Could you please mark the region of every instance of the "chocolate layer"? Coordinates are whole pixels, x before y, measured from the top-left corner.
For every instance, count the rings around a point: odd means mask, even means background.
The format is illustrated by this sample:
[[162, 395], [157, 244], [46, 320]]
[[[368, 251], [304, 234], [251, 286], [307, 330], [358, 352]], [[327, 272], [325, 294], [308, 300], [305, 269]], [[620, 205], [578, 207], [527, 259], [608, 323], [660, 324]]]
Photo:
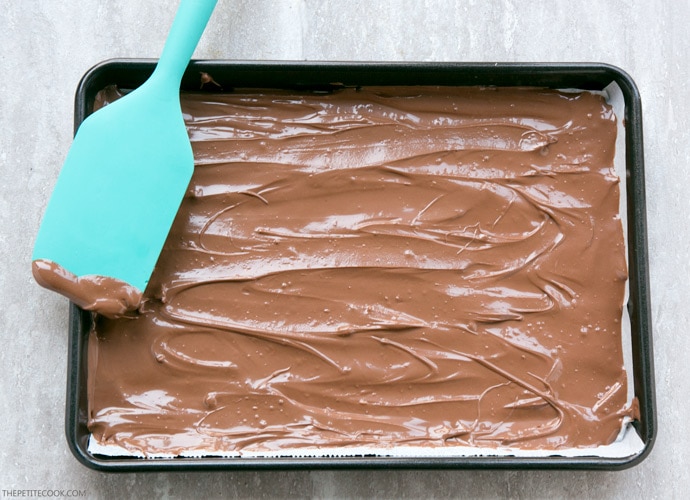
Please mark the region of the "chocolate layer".
[[[627, 270], [619, 207], [619, 181], [612, 170], [617, 119], [601, 96], [536, 89], [407, 87], [346, 89], [330, 94], [251, 90], [219, 95], [184, 94], [182, 103], [197, 162], [194, 177], [135, 319], [97, 317], [89, 341], [89, 427], [97, 441], [151, 454], [202, 451], [268, 451], [362, 445], [384, 450], [399, 445], [540, 448], [589, 447], [612, 442], [633, 410], [629, 407], [621, 347], [621, 319]], [[99, 97], [104, 104], [118, 96], [111, 88]]]

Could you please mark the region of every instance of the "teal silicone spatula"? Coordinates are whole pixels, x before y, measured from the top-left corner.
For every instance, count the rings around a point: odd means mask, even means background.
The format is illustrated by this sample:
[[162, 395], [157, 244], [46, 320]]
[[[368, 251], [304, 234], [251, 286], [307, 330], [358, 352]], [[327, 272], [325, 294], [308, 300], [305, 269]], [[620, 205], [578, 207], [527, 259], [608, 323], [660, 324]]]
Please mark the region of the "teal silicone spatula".
[[90, 115], [78, 128], [44, 215], [34, 246], [33, 261], [50, 261], [78, 278], [89, 275], [113, 278], [144, 291], [190, 180], [193, 170], [193, 154], [181, 112], [179, 96], [181, 79], [218, 0], [181, 0], [157, 67], [151, 76], [142, 86], [115, 102]]

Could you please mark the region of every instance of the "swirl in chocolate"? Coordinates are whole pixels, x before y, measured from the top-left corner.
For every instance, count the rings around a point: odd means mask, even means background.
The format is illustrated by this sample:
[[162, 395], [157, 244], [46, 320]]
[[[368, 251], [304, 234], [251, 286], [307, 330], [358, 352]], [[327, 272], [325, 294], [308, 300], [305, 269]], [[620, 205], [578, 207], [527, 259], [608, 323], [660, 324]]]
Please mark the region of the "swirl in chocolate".
[[[89, 342], [89, 427], [97, 441], [145, 453], [293, 451], [300, 448], [367, 446], [382, 451], [401, 445], [444, 447], [456, 445], [542, 449], [595, 446], [612, 442], [633, 410], [628, 403], [621, 343], [621, 320], [627, 269], [619, 206], [619, 181], [613, 171], [616, 117], [600, 95], [538, 89], [401, 87], [346, 89], [330, 94], [250, 90], [224, 94], [184, 94], [182, 103], [196, 158], [196, 172], [135, 319], [97, 318]], [[112, 88], [100, 97], [106, 102], [114, 98]]]

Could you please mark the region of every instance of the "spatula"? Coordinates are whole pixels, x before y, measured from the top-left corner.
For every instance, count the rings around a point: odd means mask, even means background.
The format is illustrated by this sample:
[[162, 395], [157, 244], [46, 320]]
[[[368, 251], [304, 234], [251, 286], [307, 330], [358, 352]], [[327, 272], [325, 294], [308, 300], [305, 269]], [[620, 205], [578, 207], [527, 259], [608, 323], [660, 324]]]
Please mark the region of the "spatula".
[[161, 56], [154, 72], [144, 84], [124, 97], [89, 116], [79, 127], [65, 161], [45, 213], [36, 239], [32, 258], [34, 263], [48, 261], [77, 278], [88, 276], [114, 278], [143, 291], [147, 284], [190, 180], [193, 170], [193, 154], [181, 112], [179, 93], [182, 76], [218, 0], [181, 0]]

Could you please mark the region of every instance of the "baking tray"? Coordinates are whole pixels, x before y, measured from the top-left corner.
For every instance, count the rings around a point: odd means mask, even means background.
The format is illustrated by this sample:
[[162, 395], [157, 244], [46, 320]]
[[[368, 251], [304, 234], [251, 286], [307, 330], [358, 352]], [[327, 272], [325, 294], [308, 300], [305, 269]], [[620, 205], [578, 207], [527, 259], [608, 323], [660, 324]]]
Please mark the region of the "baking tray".
[[[236, 87], [281, 88], [330, 91], [341, 86], [386, 85], [513, 86], [534, 86], [563, 89], [602, 90], [612, 82], [618, 83], [625, 100], [625, 124], [628, 251], [630, 296], [627, 307], [632, 330], [632, 359], [634, 392], [639, 401], [640, 417], [633, 425], [644, 445], [639, 453], [624, 458], [548, 456], [531, 458], [504, 456], [451, 457], [396, 457], [244, 458], [195, 458], [149, 459], [98, 456], [88, 451], [86, 380], [87, 344], [93, 316], [70, 303], [68, 370], [66, 408], [66, 436], [72, 452], [81, 463], [95, 470], [123, 472], [165, 470], [173, 471], [261, 469], [405, 468], [428, 469], [593, 469], [620, 470], [636, 465], [650, 453], [656, 434], [656, 416], [653, 371], [651, 319], [649, 287], [641, 104], [638, 90], [629, 75], [614, 66], [596, 63], [413, 63], [253, 62], [214, 61], [191, 61], [182, 81], [183, 90], [200, 91], [200, 72], [207, 72], [225, 91]], [[142, 84], [153, 71], [156, 61], [120, 59], [102, 62], [90, 69], [79, 82], [75, 99], [74, 130], [92, 112], [95, 94], [109, 84], [130, 90]], [[205, 85], [202, 91], [219, 91], [217, 85]]]

